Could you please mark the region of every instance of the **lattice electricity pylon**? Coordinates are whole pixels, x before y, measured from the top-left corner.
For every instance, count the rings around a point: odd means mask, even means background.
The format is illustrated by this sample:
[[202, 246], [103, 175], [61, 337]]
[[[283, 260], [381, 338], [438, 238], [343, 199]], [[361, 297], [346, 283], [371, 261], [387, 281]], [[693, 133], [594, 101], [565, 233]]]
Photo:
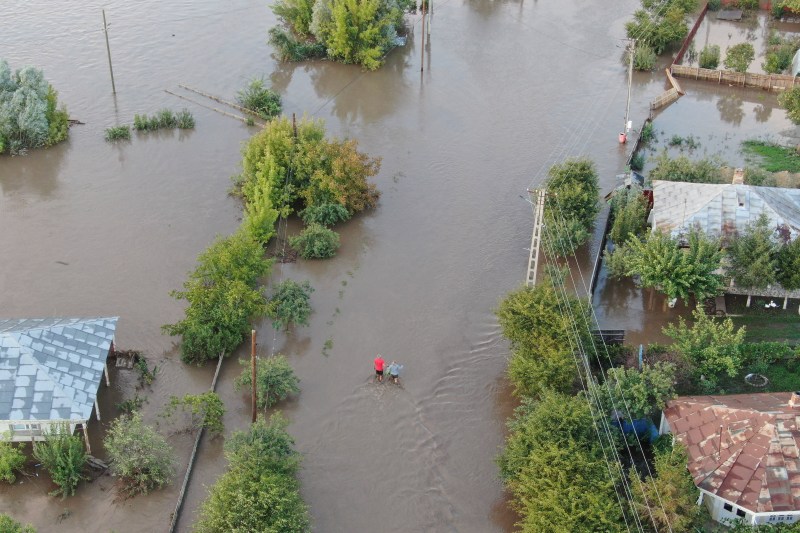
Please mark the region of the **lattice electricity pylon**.
[[532, 287], [536, 284], [539, 261], [539, 252], [541, 243], [543, 222], [543, 216], [546, 192], [543, 188], [539, 190], [528, 190], [529, 196], [536, 194], [536, 202], [530, 201], [534, 208], [534, 219], [530, 252], [526, 281], [526, 285]]

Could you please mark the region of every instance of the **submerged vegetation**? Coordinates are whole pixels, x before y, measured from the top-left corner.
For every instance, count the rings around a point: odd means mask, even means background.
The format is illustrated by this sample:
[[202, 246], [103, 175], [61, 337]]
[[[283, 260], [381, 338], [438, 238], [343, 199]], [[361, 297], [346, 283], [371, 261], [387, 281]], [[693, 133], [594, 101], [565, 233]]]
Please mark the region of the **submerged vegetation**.
[[136, 114], [134, 118], [133, 128], [138, 131], [153, 131], [161, 129], [172, 129], [176, 128], [183, 129], [191, 129], [195, 127], [195, 121], [193, 115], [187, 109], [183, 109], [177, 113], [167, 108], [161, 110], [149, 117], [145, 114], [140, 115]]
[[266, 120], [270, 119], [280, 114], [281, 108], [281, 99], [279, 94], [267, 87], [264, 80], [260, 78], [254, 78], [244, 88], [237, 93], [236, 98], [237, 102], [243, 107], [257, 114], [262, 118]]
[[105, 140], [110, 142], [114, 142], [120, 140], [130, 140], [131, 134], [130, 126], [126, 125], [121, 126], [117, 126], [108, 128], [105, 131]]
[[54, 145], [66, 139], [68, 135], [68, 116], [65, 106], [59, 106], [57, 92], [45, 79], [42, 70], [27, 66], [12, 72], [7, 61], [0, 59], [0, 153], [20, 154], [29, 149]]
[[800, 171], [800, 156], [796, 149], [782, 146], [775, 143], [758, 140], [747, 140], [742, 143], [745, 152], [759, 156], [759, 163], [762, 168], [769, 172], [789, 171], [795, 173]]

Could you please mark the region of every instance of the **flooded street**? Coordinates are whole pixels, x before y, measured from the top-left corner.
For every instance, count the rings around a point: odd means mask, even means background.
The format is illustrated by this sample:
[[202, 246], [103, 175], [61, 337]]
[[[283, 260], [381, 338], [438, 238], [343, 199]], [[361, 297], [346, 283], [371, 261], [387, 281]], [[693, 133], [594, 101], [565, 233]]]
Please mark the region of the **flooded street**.
[[[611, 6], [585, 0], [445, 0], [435, 3], [431, 38], [424, 53], [425, 71], [421, 75], [418, 16], [407, 46], [392, 52], [377, 73], [328, 62], [280, 64], [271, 58], [265, 32], [276, 22], [263, 1], [202, 2], [73, 2], [55, 9], [48, 1], [4, 2], [0, 19], [0, 53], [15, 69], [28, 63], [42, 68], [75, 119], [87, 124], [73, 127], [67, 143], [20, 157], [0, 157], [0, 289], [3, 317], [119, 315], [117, 345], [143, 351], [160, 369], [143, 411], [152, 423], [170, 395], [207, 390], [214, 370], [182, 365], [173, 339], [162, 335], [159, 326], [181, 318], [184, 308], [171, 297], [215, 235], [232, 233], [241, 220], [239, 201], [227, 196], [231, 176], [239, 171], [240, 145], [257, 129], [163, 92], [182, 83], [230, 99], [251, 76], [264, 76], [283, 97], [284, 112], [324, 118], [330, 133], [358, 139], [361, 149], [384, 160], [376, 182], [383, 195], [377, 209], [340, 227], [342, 247], [335, 260], [276, 266], [272, 279], [308, 279], [314, 288], [311, 324], [286, 336], [264, 321], [258, 328], [261, 354], [285, 353], [300, 378], [302, 393], [282, 406], [304, 460], [300, 478], [315, 532], [510, 531], [516, 518], [507, 509], [494, 462], [513, 403], [503, 375], [508, 351], [492, 311], [502, 296], [524, 280], [531, 229], [531, 208], [519, 195], [540, 182], [549, 166], [568, 156], [585, 155], [596, 161], [604, 193], [611, 188], [627, 156], [616, 140], [623, 122], [626, 73], [620, 58], [624, 23], [639, 2], [626, 0]], [[192, 446], [188, 435], [173, 435], [179, 467], [174, 485], [147, 496], [115, 504], [111, 477], [80, 485], [77, 496], [63, 501], [49, 497], [41, 478], [0, 489], [0, 510], [46, 531], [165, 532]], [[136, 135], [130, 143], [110, 144], [103, 141], [103, 129], [164, 107], [191, 109], [198, 123], [194, 132]], [[221, 438], [203, 442], [178, 528], [188, 532], [207, 489], [225, 469]], [[217, 390], [227, 404], [227, 432], [249, 424], [248, 395], [232, 390], [240, 368], [233, 358], [225, 363]], [[111, 390], [101, 387], [102, 422], [90, 425], [95, 455], [104, 456], [98, 438], [120, 399], [132, 397], [132, 373], [114, 372]], [[372, 359], [378, 352], [405, 365], [402, 387], [372, 383]], [[631, 118], [637, 126], [646, 117], [650, 98], [661, 92], [662, 74], [656, 73], [635, 92]], [[118, 96], [111, 95], [100, 7], [107, 13]], [[715, 120], [719, 115], [712, 103], [703, 113]]]

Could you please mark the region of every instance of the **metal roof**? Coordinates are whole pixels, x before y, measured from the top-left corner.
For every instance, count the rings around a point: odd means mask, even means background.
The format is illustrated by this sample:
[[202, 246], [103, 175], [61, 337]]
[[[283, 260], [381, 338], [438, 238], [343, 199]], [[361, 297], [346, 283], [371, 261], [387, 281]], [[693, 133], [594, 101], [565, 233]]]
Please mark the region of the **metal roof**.
[[698, 487], [756, 513], [796, 511], [800, 509], [800, 409], [793, 402], [792, 393], [756, 393], [739, 395], [680, 397], [668, 402], [664, 414], [676, 439], [686, 446], [689, 458], [687, 467]]
[[704, 184], [655, 180], [653, 184], [654, 205], [652, 214], [653, 229], [679, 236], [695, 227], [710, 236], [719, 237], [743, 232], [748, 224], [755, 223], [762, 213], [767, 215], [771, 226], [776, 228], [781, 225], [788, 226], [794, 239], [800, 234], [800, 190], [783, 188], [730, 184]]
[[0, 319], [0, 420], [86, 420], [90, 417], [105, 364], [114, 335], [118, 317], [88, 318]]

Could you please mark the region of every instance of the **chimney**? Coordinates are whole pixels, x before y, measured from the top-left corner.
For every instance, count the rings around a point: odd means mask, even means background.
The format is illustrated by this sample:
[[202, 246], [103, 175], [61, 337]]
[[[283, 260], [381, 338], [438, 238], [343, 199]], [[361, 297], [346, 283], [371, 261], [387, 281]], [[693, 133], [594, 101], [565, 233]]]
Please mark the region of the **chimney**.
[[800, 408], [800, 391], [796, 391], [792, 393], [788, 403], [788, 406], [794, 408]]
[[737, 185], [742, 185], [744, 180], [744, 169], [742, 168], [736, 168], [733, 175], [732, 184]]

